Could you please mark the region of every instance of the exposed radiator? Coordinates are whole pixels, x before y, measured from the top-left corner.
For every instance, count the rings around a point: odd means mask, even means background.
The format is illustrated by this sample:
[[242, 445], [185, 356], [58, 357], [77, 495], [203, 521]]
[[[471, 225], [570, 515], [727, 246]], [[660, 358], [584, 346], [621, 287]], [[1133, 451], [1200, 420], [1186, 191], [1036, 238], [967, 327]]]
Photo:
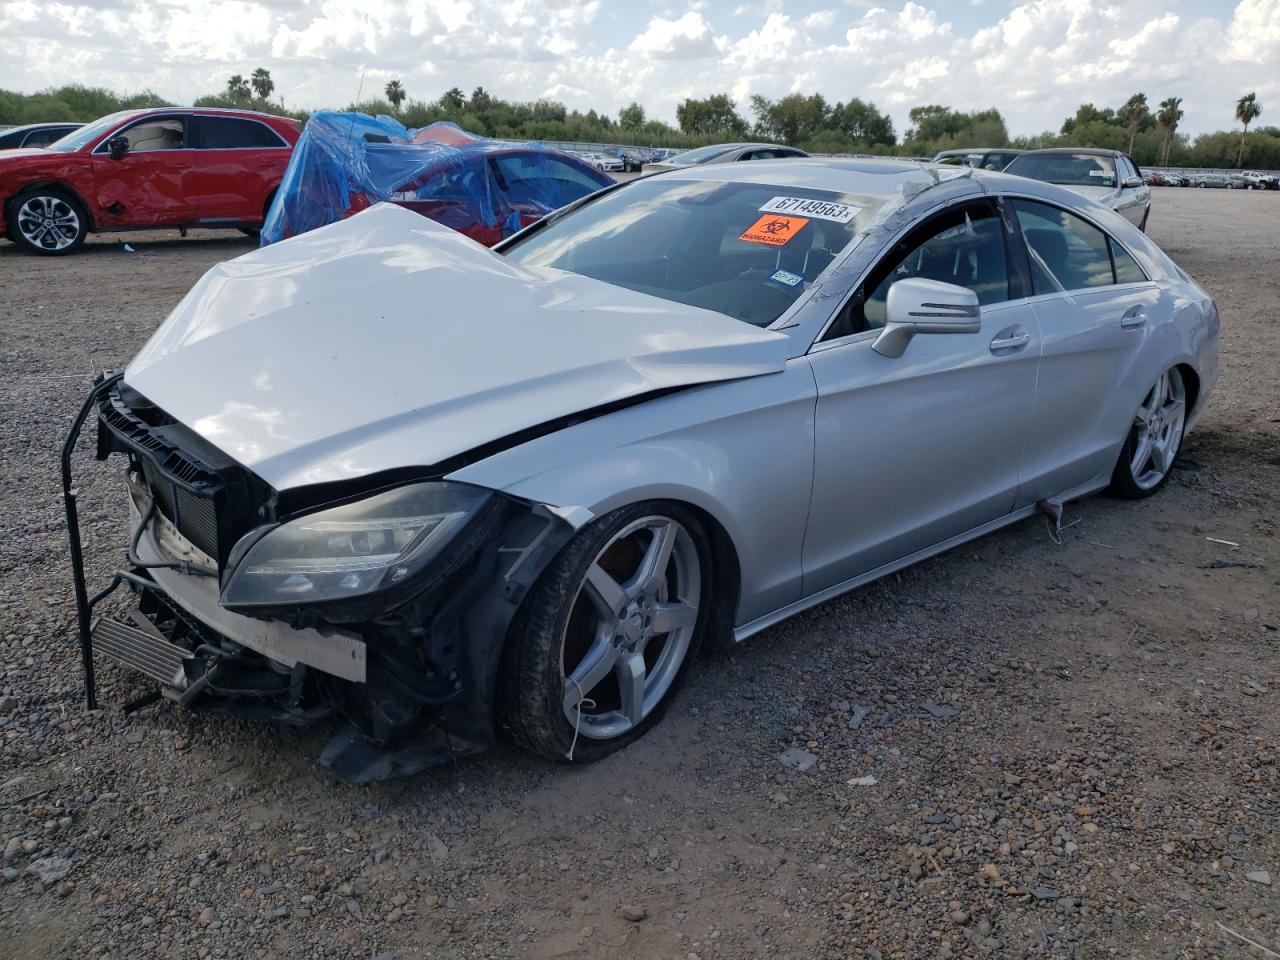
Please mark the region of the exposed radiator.
[[183, 662], [193, 656], [188, 651], [153, 634], [128, 624], [101, 618], [95, 625], [92, 632], [92, 644], [94, 651], [160, 682], [168, 686], [181, 687], [185, 685]]

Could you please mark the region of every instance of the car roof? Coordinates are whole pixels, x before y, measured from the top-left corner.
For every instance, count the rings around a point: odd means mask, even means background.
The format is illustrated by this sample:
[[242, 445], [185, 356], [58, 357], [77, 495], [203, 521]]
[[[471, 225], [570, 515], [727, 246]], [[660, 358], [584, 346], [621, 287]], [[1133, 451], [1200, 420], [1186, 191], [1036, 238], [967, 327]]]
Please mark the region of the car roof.
[[0, 129], [0, 133], [8, 134], [20, 131], [36, 130], [49, 128], [66, 127], [77, 128], [83, 125], [83, 123], [74, 121], [63, 121], [59, 122], [44, 122], [16, 125]]
[[772, 184], [781, 187], [793, 185], [885, 200], [901, 200], [906, 191], [924, 189], [942, 180], [970, 176], [970, 168], [942, 167], [911, 161], [847, 158], [798, 157], [774, 159], [760, 163], [738, 164], [705, 164], [676, 168], [651, 175], [655, 178]]
[[1055, 154], [1065, 154], [1112, 157], [1127, 156], [1121, 151], [1103, 148], [1094, 148], [1056, 147], [1054, 148], [1043, 148], [1024, 152], [1024, 156]]

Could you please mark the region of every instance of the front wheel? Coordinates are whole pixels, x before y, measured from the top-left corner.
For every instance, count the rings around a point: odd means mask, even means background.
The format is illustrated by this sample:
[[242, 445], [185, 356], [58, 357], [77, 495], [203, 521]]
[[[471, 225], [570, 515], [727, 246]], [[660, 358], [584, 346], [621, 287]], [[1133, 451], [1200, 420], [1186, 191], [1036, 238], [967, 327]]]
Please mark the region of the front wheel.
[[28, 251], [42, 255], [63, 255], [71, 253], [83, 243], [88, 231], [88, 218], [82, 206], [72, 195], [54, 187], [44, 187], [26, 191], [14, 198], [7, 207], [5, 217], [11, 239]]
[[697, 516], [679, 504], [655, 502], [615, 510], [581, 529], [546, 570], [525, 599], [508, 636], [499, 677], [497, 711], [501, 727], [519, 744], [550, 759], [590, 762], [603, 758], [636, 739], [658, 721], [687, 672], [705, 632], [710, 603], [711, 549]]
[[1147, 393], [1135, 416], [1113, 472], [1110, 491], [1123, 499], [1140, 499], [1154, 494], [1167, 482], [1181, 445], [1185, 428], [1186, 406], [1185, 384], [1180, 371], [1175, 367], [1162, 374]]

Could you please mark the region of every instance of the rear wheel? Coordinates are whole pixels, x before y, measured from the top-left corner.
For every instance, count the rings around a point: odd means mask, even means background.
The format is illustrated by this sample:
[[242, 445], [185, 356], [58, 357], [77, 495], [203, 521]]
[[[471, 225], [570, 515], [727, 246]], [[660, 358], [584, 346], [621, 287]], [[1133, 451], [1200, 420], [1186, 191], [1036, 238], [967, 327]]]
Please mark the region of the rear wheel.
[[82, 244], [88, 231], [88, 217], [78, 200], [68, 193], [55, 187], [33, 188], [20, 194], [7, 205], [5, 217], [10, 237], [20, 246], [31, 252], [43, 255], [64, 255], [72, 252]]
[[695, 515], [678, 504], [655, 502], [624, 508], [606, 515], [581, 530], [547, 569], [526, 598], [508, 637], [499, 678], [498, 712], [501, 724], [514, 741], [548, 758], [586, 763], [599, 759], [632, 742], [658, 721], [686, 674], [705, 632], [711, 569], [711, 546]]
[[1167, 482], [1181, 445], [1185, 428], [1186, 406], [1185, 384], [1180, 371], [1175, 367], [1162, 374], [1148, 392], [1136, 413], [1112, 476], [1111, 493], [1126, 499], [1139, 499], [1152, 495]]

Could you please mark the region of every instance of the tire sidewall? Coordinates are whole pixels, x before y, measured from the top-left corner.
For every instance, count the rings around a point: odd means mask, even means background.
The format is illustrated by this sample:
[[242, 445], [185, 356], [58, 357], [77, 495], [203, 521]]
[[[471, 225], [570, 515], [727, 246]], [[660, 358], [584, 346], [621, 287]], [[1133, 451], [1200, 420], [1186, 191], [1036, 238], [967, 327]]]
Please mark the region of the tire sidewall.
[[[5, 212], [6, 229], [11, 240], [26, 252], [42, 256], [63, 256], [78, 250], [85, 240], [89, 227], [88, 216], [83, 204], [73, 195], [67, 191], [56, 187], [45, 187], [24, 190], [18, 194], [6, 205]], [[17, 223], [18, 212], [22, 205], [34, 198], [41, 196], [55, 198], [68, 204], [75, 211], [80, 223], [80, 229], [76, 238], [64, 248], [55, 250], [46, 249], [31, 243], [21, 232]]]
[[[542, 574], [527, 596], [507, 638], [498, 686], [500, 726], [544, 756], [567, 762], [571, 745], [573, 763], [591, 763], [619, 750], [643, 735], [660, 720], [679, 692], [701, 647], [713, 606], [710, 595], [714, 584], [713, 555], [710, 541], [696, 514], [681, 504], [662, 501], [647, 501], [620, 508], [599, 518], [580, 530]], [[611, 538], [633, 520], [647, 516], [665, 516], [683, 525], [698, 552], [702, 591], [697, 623], [685, 657], [665, 696], [639, 724], [615, 738], [600, 741], [579, 735], [574, 744], [574, 728], [563, 712], [563, 678], [561, 662], [564, 631], [588, 569]], [[520, 689], [517, 684], [535, 679], [539, 691]]]

